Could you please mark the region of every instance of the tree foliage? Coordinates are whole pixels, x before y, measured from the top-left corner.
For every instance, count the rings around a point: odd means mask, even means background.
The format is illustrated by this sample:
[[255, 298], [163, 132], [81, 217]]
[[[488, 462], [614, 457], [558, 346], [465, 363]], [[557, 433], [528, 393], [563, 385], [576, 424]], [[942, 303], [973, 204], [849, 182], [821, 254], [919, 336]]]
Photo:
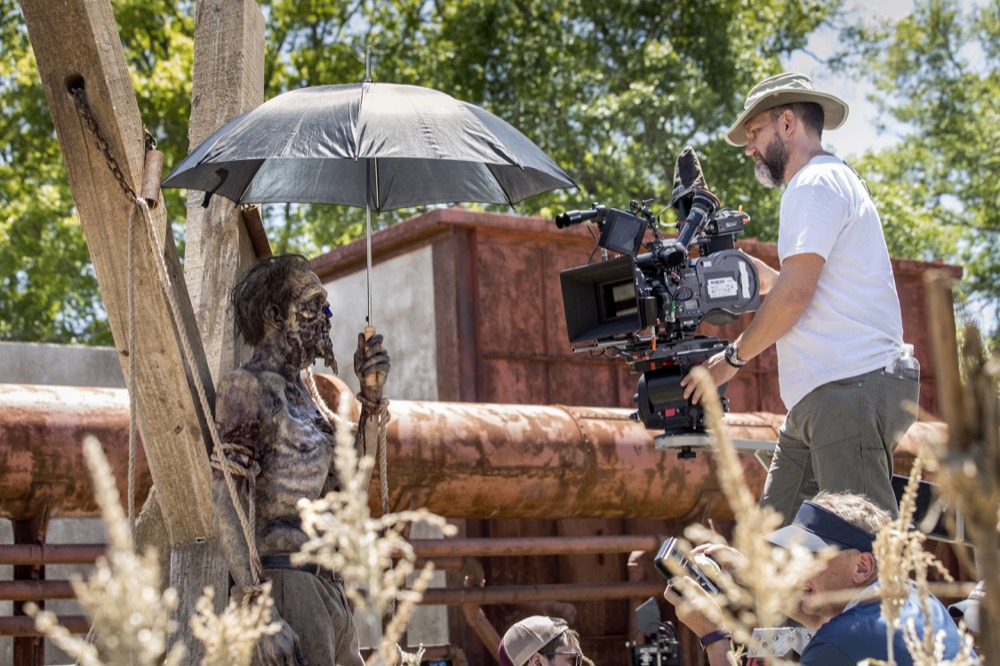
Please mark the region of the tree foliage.
[[[778, 192], [760, 189], [744, 156], [721, 141], [721, 132], [736, 114], [746, 89], [762, 76], [780, 69], [781, 59], [800, 47], [820, 24], [842, 19], [840, 4], [800, 1], [676, 3], [582, 0], [316, 1], [265, 0], [266, 44], [265, 97], [302, 86], [360, 81], [365, 75], [364, 48], [372, 47], [374, 80], [430, 86], [480, 105], [520, 128], [578, 180], [583, 191], [561, 191], [535, 197], [517, 206], [520, 213], [550, 215], [566, 207], [585, 207], [595, 200], [622, 207], [631, 199], [654, 198], [654, 210], [668, 202], [674, 158], [685, 144], [697, 147], [711, 188], [729, 205], [742, 204], [754, 215], [750, 233], [768, 241], [776, 237]], [[852, 48], [839, 65], [875, 82], [882, 111], [907, 129], [903, 142], [863, 156], [860, 164], [878, 200], [892, 254], [921, 259], [941, 258], [963, 264], [970, 309], [995, 314], [984, 323], [998, 336], [995, 313], [1000, 301], [1000, 181], [993, 177], [1000, 157], [996, 100], [1000, 98], [1000, 0], [963, 13], [956, 0], [918, 0], [913, 13], [896, 23], [851, 27], [846, 33]], [[24, 25], [14, 0], [2, 0], [0, 84], [6, 102], [0, 122], [0, 338], [105, 343], [110, 341], [89, 256], [76, 216]], [[166, 155], [168, 169], [187, 153], [194, 2], [144, 4], [130, 0], [113, 3], [143, 117]], [[277, 251], [321, 252], [361, 235], [364, 212], [339, 206], [270, 206], [268, 232]], [[167, 205], [183, 246], [181, 192], [167, 190]], [[376, 225], [389, 225], [416, 212], [409, 210], [384, 214]]]
[[1000, 112], [1000, 0], [992, 0], [964, 10], [958, 0], [918, 0], [912, 13], [893, 25], [855, 26], [848, 34], [852, 48], [842, 65], [872, 79], [878, 92], [875, 101], [885, 114], [906, 129], [899, 145], [866, 157], [865, 172], [876, 176], [887, 237], [894, 254], [925, 259], [941, 257], [963, 265], [965, 274], [962, 286], [969, 311], [997, 341], [1000, 337], [997, 315], [1000, 299], [1000, 199]]
[[[20, 9], [16, 0], [0, 0], [0, 87], [4, 102], [0, 118], [0, 339], [101, 344], [112, 342], [93, 267], [68, 185], [62, 157]], [[126, 40], [126, 55], [144, 119], [154, 136], [184, 138], [189, 114], [193, 23], [190, 17], [193, 2], [129, 1], [115, 2], [115, 14]], [[182, 142], [164, 141], [162, 147], [168, 161], [181, 159], [187, 153]], [[169, 194], [168, 207], [183, 213], [183, 202], [178, 193]]]

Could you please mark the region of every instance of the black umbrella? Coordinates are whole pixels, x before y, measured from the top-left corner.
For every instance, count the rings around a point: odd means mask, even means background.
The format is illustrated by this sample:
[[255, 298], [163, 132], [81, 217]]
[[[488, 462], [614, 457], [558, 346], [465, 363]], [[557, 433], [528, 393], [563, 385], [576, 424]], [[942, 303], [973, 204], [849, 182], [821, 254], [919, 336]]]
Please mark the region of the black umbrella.
[[184, 188], [224, 196], [238, 203], [326, 203], [365, 207], [368, 212], [369, 324], [371, 316], [371, 289], [370, 212], [441, 203], [466, 202], [514, 204], [538, 193], [566, 187], [576, 187], [576, 183], [530, 140], [511, 125], [483, 109], [427, 87], [367, 82], [357, 84], [318, 86], [287, 92], [230, 121], [204, 141], [163, 181], [163, 187]]

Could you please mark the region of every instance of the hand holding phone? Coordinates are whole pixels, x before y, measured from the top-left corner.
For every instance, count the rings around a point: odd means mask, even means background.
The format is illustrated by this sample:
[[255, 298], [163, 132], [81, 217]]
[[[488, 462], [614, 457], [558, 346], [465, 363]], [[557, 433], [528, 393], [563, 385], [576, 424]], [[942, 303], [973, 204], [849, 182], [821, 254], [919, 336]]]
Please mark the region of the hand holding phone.
[[[663, 576], [669, 580], [676, 575], [667, 563], [671, 559], [681, 566], [688, 575], [698, 582], [701, 587], [708, 592], [714, 594], [720, 593], [720, 587], [689, 558], [681, 551], [676, 538], [670, 537], [664, 541], [654, 559], [654, 564]], [[705, 558], [711, 559], [706, 554]]]

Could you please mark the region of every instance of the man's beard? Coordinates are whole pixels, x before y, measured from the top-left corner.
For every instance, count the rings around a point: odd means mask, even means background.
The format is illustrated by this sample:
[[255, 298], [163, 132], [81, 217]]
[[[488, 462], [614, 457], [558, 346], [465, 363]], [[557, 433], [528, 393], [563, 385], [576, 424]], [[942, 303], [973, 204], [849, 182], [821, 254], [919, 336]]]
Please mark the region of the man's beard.
[[760, 161], [755, 164], [755, 176], [761, 184], [768, 188], [774, 188], [784, 184], [784, 175], [788, 160], [788, 155], [784, 145], [776, 136], [765, 148], [764, 152], [760, 154]]

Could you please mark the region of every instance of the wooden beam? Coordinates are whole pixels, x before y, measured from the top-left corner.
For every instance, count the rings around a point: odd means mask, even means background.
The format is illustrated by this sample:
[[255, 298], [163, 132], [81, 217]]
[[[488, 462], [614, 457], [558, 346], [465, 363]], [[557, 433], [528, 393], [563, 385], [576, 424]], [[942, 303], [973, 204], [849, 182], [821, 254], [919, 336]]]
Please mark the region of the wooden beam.
[[[260, 256], [271, 254], [259, 216], [245, 217], [230, 200], [214, 196], [206, 209], [203, 205], [204, 192], [188, 191], [185, 272], [209, 367], [216, 383], [245, 359], [248, 353], [235, 335], [232, 312], [228, 304], [228, 296], [238, 276]], [[255, 0], [198, 0], [196, 14], [192, 109], [189, 125], [189, 142], [192, 150], [230, 119], [263, 103], [264, 57], [264, 18]]]
[[[145, 152], [144, 130], [109, 0], [22, 0], [21, 5], [63, 154], [65, 166], [126, 380], [134, 383], [139, 415], [139, 428], [160, 502], [171, 546], [214, 537], [211, 521], [210, 472], [206, 450], [205, 422], [190, 377], [198, 377], [206, 387], [209, 410], [214, 409], [214, 393], [170, 228], [161, 202], [152, 212], [153, 229], [163, 242], [163, 255], [157, 257], [136, 207], [113, 174], [67, 88], [83, 86], [92, 118], [126, 184], [137, 190], [141, 182]], [[135, 224], [134, 286], [137, 339], [134, 349], [128, 349], [128, 237], [130, 225]], [[190, 375], [176, 336], [178, 327], [188, 332], [194, 359]], [[165, 293], [161, 288], [155, 262], [163, 262], [169, 278]], [[168, 293], [180, 310], [179, 320], [174, 322], [167, 299]], [[130, 377], [129, 353], [135, 362], [135, 377]]]
[[[227, 299], [237, 278], [260, 256], [271, 253], [260, 215], [246, 217], [241, 209], [224, 197], [213, 197], [207, 207], [202, 207], [203, 192], [189, 191], [187, 205], [185, 273], [212, 378], [215, 383], [247, 358], [250, 350], [234, 335], [234, 318]], [[264, 18], [255, 0], [198, 0], [196, 10], [191, 115], [189, 125], [190, 150], [232, 118], [263, 103], [264, 57]], [[215, 612], [221, 615], [229, 599], [228, 571], [216, 539], [203, 542], [176, 546], [171, 550], [170, 585], [179, 592], [179, 618], [193, 616], [196, 602], [205, 586], [213, 587]], [[199, 663], [204, 655], [204, 646], [195, 637], [188, 623], [183, 621], [168, 643], [184, 642], [189, 663]]]

